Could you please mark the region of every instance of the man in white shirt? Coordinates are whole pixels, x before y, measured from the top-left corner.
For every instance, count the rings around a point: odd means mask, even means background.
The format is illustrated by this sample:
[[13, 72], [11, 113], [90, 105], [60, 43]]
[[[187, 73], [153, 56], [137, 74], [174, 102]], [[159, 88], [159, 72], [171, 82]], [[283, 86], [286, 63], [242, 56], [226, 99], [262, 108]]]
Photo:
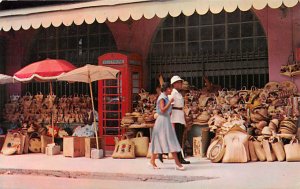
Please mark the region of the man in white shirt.
[[[171, 94], [169, 98], [173, 98], [174, 100], [172, 108], [171, 120], [172, 124], [174, 124], [176, 135], [181, 147], [183, 147], [182, 145], [183, 135], [186, 123], [185, 121], [185, 117], [183, 109], [184, 107], [184, 99], [180, 92], [180, 91], [182, 88], [182, 84], [183, 80], [178, 76], [173, 76], [171, 79], [171, 84], [173, 87], [172, 93]], [[184, 159], [181, 153], [179, 151], [178, 156], [180, 163], [185, 164], [190, 164], [190, 162], [185, 160]]]

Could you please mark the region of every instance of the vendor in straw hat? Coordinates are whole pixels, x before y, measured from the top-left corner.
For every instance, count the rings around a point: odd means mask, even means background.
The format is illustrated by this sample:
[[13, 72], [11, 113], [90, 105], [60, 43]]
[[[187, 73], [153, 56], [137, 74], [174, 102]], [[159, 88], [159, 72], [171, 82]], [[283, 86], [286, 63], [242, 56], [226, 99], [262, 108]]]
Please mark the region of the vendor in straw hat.
[[[171, 83], [173, 87], [172, 94], [171, 92], [170, 98], [173, 98], [174, 100], [172, 109], [171, 120], [172, 124], [175, 126], [175, 130], [177, 138], [181, 146], [182, 146], [182, 143], [184, 131], [186, 123], [183, 109], [184, 105], [184, 99], [181, 93], [179, 92], [182, 90], [182, 86], [183, 80], [178, 76], [173, 76], [171, 79]], [[188, 164], [191, 162], [184, 160], [184, 159], [181, 152], [178, 153], [178, 158], [181, 164]]]

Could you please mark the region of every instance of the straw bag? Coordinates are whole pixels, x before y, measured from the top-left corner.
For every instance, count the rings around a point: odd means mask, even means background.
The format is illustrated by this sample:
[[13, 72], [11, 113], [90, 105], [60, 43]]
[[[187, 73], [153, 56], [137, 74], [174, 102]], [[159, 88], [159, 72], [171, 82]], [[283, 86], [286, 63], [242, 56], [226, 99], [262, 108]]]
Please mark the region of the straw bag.
[[285, 159], [285, 155], [284, 146], [282, 140], [278, 137], [274, 137], [276, 138], [271, 138], [270, 141], [272, 148], [275, 154], [277, 159], [279, 160], [277, 161], [284, 161]]
[[75, 93], [73, 96], [72, 101], [74, 104], [78, 104], [80, 101], [80, 96], [79, 98], [78, 94]]
[[257, 156], [260, 162], [261, 161], [266, 161], [266, 155], [261, 143], [262, 142], [260, 142], [256, 140], [254, 142], [253, 140], [254, 149]]
[[272, 162], [276, 160], [276, 156], [272, 150], [271, 146], [269, 142], [269, 140], [263, 139], [262, 143], [264, 151], [265, 151], [267, 161], [270, 162]]
[[5, 155], [12, 155], [19, 151], [20, 151], [22, 141], [21, 137], [19, 133], [11, 133], [9, 132], [6, 136], [1, 152]]
[[298, 141], [298, 139], [294, 138], [290, 141], [290, 144], [288, 144], [284, 145], [284, 147], [286, 155], [286, 161], [290, 162], [293, 161], [300, 161], [300, 145]]
[[37, 94], [35, 96], [36, 101], [41, 103], [42, 101], [43, 103], [43, 94], [41, 92], [37, 92]]
[[249, 143], [249, 147], [250, 159], [253, 163], [254, 162], [258, 161], [258, 158], [255, 152], [254, 143], [253, 144], [254, 140], [253, 138], [254, 137], [250, 138]]
[[139, 94], [138, 94], [140, 97], [141, 101], [146, 100], [144, 99], [148, 100], [149, 96], [149, 92], [147, 92], [143, 89], [141, 89]]
[[[48, 136], [52, 136], [52, 132], [53, 128], [51, 125], [48, 125], [47, 127], [46, 125], [47, 131], [48, 129], [47, 134]], [[59, 128], [60, 127], [54, 126], [54, 132], [53, 130], [54, 136], [55, 137], [57, 137], [58, 136]]]
[[10, 101], [13, 102], [17, 102], [19, 100], [20, 96], [21, 95], [10, 95]]
[[115, 139], [116, 146], [115, 144], [115, 149], [112, 156], [114, 158], [126, 159], [130, 159], [135, 158], [135, 147], [134, 142], [131, 141], [131, 140], [124, 136], [124, 138], [120, 141], [119, 142], [117, 136]]
[[224, 137], [225, 144], [226, 148], [224, 156], [222, 162], [229, 163], [242, 163], [246, 162], [251, 159], [250, 158], [248, 146], [249, 135], [241, 130], [236, 130], [234, 129], [239, 129], [234, 127], [233, 126], [234, 130], [229, 131]]
[[40, 136], [38, 132], [34, 132], [30, 135], [29, 140], [29, 151], [35, 153], [40, 153], [41, 151], [41, 140]]
[[225, 151], [225, 145], [224, 138], [222, 136], [218, 136], [210, 145], [207, 152], [208, 159], [212, 160], [210, 161], [216, 163], [217, 163], [221, 161], [224, 155]]
[[247, 162], [247, 157], [246, 153], [247, 153], [245, 148], [238, 137], [235, 137], [231, 139], [231, 142], [226, 145], [225, 155], [224, 156], [222, 162], [227, 163], [240, 163]]
[[148, 152], [149, 142], [149, 138], [147, 137], [143, 137], [143, 136], [142, 132], [138, 132], [136, 135], [136, 138], [132, 138], [131, 141], [133, 141], [135, 145], [135, 156], [140, 157], [146, 157]]

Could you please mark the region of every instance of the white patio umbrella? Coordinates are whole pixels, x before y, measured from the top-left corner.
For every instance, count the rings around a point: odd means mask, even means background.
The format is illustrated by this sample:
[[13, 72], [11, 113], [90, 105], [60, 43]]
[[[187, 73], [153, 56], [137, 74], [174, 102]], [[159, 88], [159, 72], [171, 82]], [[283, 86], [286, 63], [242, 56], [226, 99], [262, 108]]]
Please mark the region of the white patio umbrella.
[[0, 74], [0, 84], [7, 84], [14, 83], [18, 83], [18, 81], [16, 80], [11, 76], [3, 74]]
[[93, 125], [95, 129], [97, 148], [99, 151], [98, 137], [97, 130], [95, 124], [96, 123], [95, 112], [94, 104], [92, 87], [91, 83], [95, 81], [102, 80], [112, 79], [116, 79], [119, 72], [119, 70], [108, 67], [88, 64], [84, 66], [73, 70], [59, 77], [58, 76], [58, 80], [72, 82], [80, 82], [89, 83], [90, 93], [92, 101], [92, 106], [94, 118]]

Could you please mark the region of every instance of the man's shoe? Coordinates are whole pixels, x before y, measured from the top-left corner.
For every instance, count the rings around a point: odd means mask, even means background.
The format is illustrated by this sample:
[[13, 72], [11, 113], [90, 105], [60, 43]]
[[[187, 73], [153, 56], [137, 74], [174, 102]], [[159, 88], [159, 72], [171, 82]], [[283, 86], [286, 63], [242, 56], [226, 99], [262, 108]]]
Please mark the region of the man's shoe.
[[183, 160], [180, 161], [181, 164], [190, 164], [190, 161], [187, 161], [183, 159]]
[[158, 154], [158, 158], [161, 162], [162, 164], [163, 162], [163, 154]]

